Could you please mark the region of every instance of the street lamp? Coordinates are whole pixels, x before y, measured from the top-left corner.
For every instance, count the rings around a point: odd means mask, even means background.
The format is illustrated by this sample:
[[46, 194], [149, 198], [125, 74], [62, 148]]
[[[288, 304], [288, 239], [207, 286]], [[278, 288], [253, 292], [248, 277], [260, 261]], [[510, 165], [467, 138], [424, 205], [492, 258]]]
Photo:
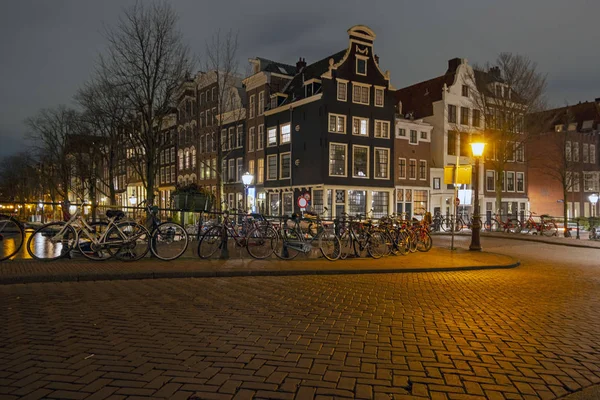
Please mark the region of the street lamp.
[[244, 185], [244, 208], [247, 209], [248, 207], [247, 201], [248, 197], [248, 189], [251, 184], [252, 184], [254, 177], [254, 176], [247, 171], [247, 172], [242, 175], [242, 181]]
[[471, 243], [468, 250], [475, 251], [481, 251], [480, 237], [481, 223], [481, 219], [479, 205], [479, 163], [484, 151], [485, 143], [478, 141], [473, 141], [471, 145], [473, 156], [475, 159], [475, 182], [473, 186], [474, 188], [474, 210]]
[[596, 212], [596, 205], [599, 199], [599, 195], [595, 193], [594, 193], [589, 196], [590, 203], [592, 204], [592, 217], [595, 217]]
[[132, 193], [130, 197], [129, 198], [129, 202], [131, 206], [133, 206], [137, 204], [137, 197], [136, 197], [134, 192], [132, 190]]

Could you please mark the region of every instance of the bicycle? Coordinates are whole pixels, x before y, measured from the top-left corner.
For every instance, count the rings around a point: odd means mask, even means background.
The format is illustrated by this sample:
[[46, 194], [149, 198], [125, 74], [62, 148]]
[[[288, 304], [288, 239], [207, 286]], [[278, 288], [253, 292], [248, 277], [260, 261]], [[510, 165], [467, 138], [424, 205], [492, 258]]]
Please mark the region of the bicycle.
[[102, 261], [114, 257], [123, 261], [132, 261], [139, 260], [147, 254], [150, 248], [149, 240], [150, 234], [144, 226], [132, 221], [123, 221], [125, 214], [119, 210], [107, 210], [106, 215], [108, 222], [97, 222], [87, 223], [81, 216], [81, 211], [85, 205], [81, 205], [72, 216], [63, 208], [67, 221], [52, 222], [44, 225], [34, 231], [27, 241], [27, 250], [31, 257], [43, 261], [50, 261], [69, 256], [76, 245], [78, 249], [86, 258], [96, 261]]
[[24, 241], [24, 229], [20, 222], [10, 215], [0, 214], [0, 261], [6, 260], [18, 253], [22, 246]]
[[485, 221], [484, 225], [484, 229], [489, 232], [500, 232], [519, 233], [522, 229], [522, 225], [520, 221], [516, 218], [509, 218], [505, 221], [502, 219], [500, 214], [496, 214], [489, 220]]
[[[326, 228], [325, 224], [321, 219], [319, 214], [314, 215], [310, 214], [303, 217], [296, 214], [292, 214], [291, 218], [285, 217], [279, 231], [280, 242], [277, 242], [274, 252], [277, 257], [286, 260], [294, 259], [300, 252], [307, 254], [313, 250], [319, 250], [323, 257], [330, 261], [334, 261], [341, 257], [341, 247], [340, 240], [332, 228]], [[303, 231], [301, 227], [301, 222], [307, 222], [307, 230]], [[323, 213], [327, 212], [327, 207], [324, 207]]]
[[200, 258], [205, 259], [211, 258], [217, 251], [228, 245], [229, 238], [234, 240], [235, 246], [240, 247], [245, 247], [250, 255], [256, 259], [263, 259], [272, 255], [278, 238], [277, 232], [266, 220], [261, 214], [252, 214], [243, 218], [241, 229], [237, 228], [234, 221], [229, 216], [229, 211], [222, 212], [223, 222], [215, 225], [208, 229], [201, 237], [198, 244], [198, 254]]
[[536, 231], [531, 234], [537, 235], [539, 231], [540, 235], [549, 236], [556, 236], [558, 229], [554, 221], [547, 221], [548, 215], [540, 215], [540, 222], [538, 223], [533, 219], [533, 215], [536, 215], [536, 213], [530, 211], [530, 213], [524, 227], [527, 231], [531, 233], [532, 229]]
[[[391, 245], [388, 239], [381, 230], [375, 230], [370, 220], [362, 221], [356, 221], [348, 214], [344, 212], [342, 216], [348, 218], [348, 226], [340, 236], [341, 250], [340, 258], [345, 259], [349, 255], [351, 250], [356, 257], [360, 257], [361, 253], [365, 250], [373, 259], [378, 259], [391, 252]], [[362, 219], [360, 213], [357, 218]]]
[[181, 225], [171, 221], [161, 222], [158, 216], [158, 207], [150, 205], [144, 200], [140, 205], [145, 205], [145, 210], [148, 216], [148, 223], [146, 226], [150, 232], [150, 249], [153, 255], [164, 261], [170, 261], [178, 258], [186, 252], [189, 242], [189, 237], [187, 231]]

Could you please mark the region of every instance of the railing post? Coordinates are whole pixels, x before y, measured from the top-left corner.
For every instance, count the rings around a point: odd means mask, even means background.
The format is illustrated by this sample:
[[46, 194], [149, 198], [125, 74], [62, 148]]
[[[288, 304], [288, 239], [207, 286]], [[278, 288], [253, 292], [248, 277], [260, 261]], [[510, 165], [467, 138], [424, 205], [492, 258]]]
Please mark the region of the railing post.
[[580, 234], [579, 219], [577, 219], [576, 222], [577, 225], [576, 226], [577, 231], [576, 232], [576, 239], [580, 239]]

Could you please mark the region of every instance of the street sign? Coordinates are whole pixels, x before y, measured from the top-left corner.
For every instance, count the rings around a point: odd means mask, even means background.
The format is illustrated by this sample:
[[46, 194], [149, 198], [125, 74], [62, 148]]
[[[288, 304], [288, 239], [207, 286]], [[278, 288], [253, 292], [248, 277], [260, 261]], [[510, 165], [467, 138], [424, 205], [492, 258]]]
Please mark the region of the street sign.
[[301, 196], [299, 198], [298, 196], [297, 203], [298, 207], [302, 209], [306, 208], [308, 204], [308, 200], [305, 197]]

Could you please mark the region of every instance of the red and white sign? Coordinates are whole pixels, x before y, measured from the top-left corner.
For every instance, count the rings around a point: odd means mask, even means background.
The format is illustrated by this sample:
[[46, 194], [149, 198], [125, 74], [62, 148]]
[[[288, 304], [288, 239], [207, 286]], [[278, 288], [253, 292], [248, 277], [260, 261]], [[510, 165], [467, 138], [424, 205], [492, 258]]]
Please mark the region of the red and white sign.
[[308, 201], [310, 201], [311, 198], [310, 193], [309, 194], [308, 192], [304, 194], [304, 198]]
[[299, 198], [298, 196], [297, 203], [298, 207], [299, 207], [302, 209], [306, 208], [308, 204], [308, 200], [305, 197], [301, 196]]

